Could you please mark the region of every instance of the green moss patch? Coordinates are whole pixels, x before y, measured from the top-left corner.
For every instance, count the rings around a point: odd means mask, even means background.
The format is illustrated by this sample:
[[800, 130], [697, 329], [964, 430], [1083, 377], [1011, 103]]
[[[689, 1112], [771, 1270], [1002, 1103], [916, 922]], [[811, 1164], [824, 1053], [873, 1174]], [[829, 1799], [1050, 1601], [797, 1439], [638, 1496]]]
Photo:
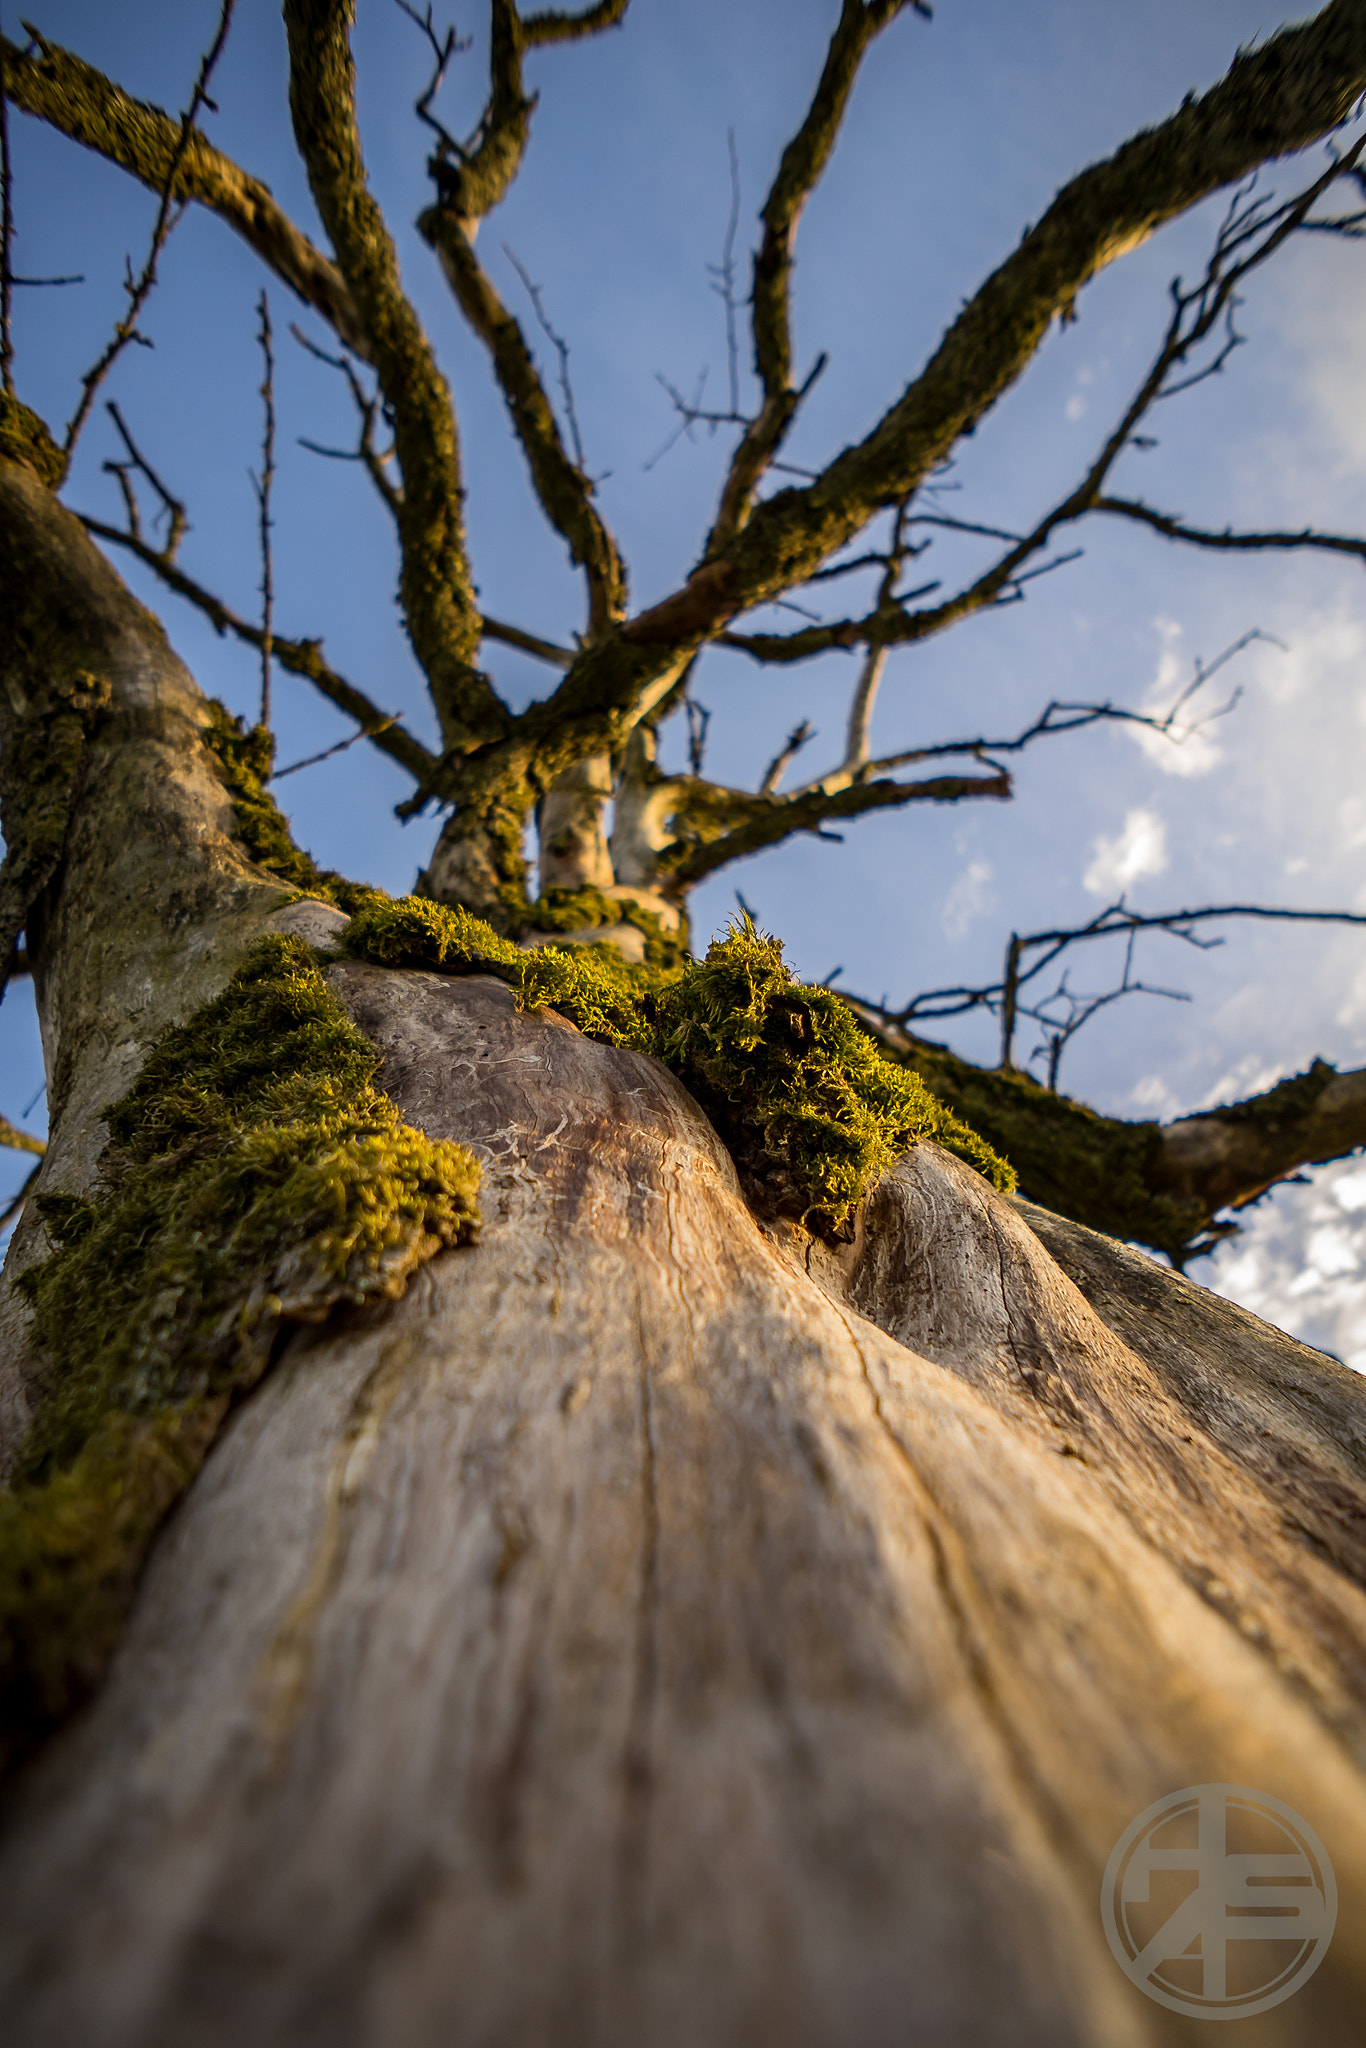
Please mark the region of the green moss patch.
[[747, 1196], [763, 1212], [795, 1216], [829, 1236], [848, 1236], [854, 1208], [897, 1159], [919, 1140], [930, 1139], [961, 1156], [1001, 1190], [1014, 1186], [1013, 1170], [979, 1136], [932, 1095], [917, 1075], [885, 1058], [838, 997], [826, 988], [799, 985], [786, 965], [780, 944], [743, 919], [649, 1003], [658, 1054], [700, 1101], [731, 1150]]
[[57, 490], [65, 478], [66, 458], [53, 439], [47, 425], [38, 414], [8, 393], [0, 391], [0, 457], [30, 468], [49, 490]]
[[336, 1304], [397, 1296], [420, 1263], [474, 1234], [479, 1170], [469, 1151], [409, 1128], [374, 1083], [381, 1054], [348, 1020], [302, 941], [278, 935], [261, 940], [222, 995], [157, 1044], [130, 1092], [106, 1113], [111, 1139], [91, 1198], [40, 1197], [39, 1206], [57, 1250], [17, 1281], [35, 1310], [42, 1374], [39, 1409], [0, 1504], [0, 1752], [17, 1753], [85, 1693], [113, 1651], [150, 1539], [203, 1460], [230, 1402], [258, 1379], [282, 1325], [321, 1320]]
[[917, 1074], [886, 1057], [831, 990], [799, 985], [783, 958], [781, 944], [742, 919], [709, 948], [704, 960], [666, 970], [630, 965], [610, 948], [582, 947], [522, 952], [467, 913], [413, 897], [367, 905], [340, 936], [344, 951], [385, 965], [497, 974], [511, 984], [523, 1009], [554, 1008], [592, 1037], [650, 1054], [672, 1069], [701, 1103], [732, 1152], [747, 1196], [761, 1213], [793, 1215], [830, 1236], [848, 1235], [854, 1209], [880, 1176], [918, 1139], [932, 1139], [960, 1155], [1001, 1189], [1015, 1185], [1010, 1165], [927, 1089]]
[[292, 839], [287, 821], [266, 787], [274, 764], [275, 736], [264, 725], [248, 728], [217, 700], [209, 699], [210, 724], [203, 735], [233, 802], [236, 834], [254, 862], [307, 896], [329, 902], [350, 913], [374, 899], [385, 900], [380, 891], [351, 882], [335, 871], [321, 869]]
[[1271, 1135], [1288, 1125], [1296, 1125], [1312, 1114], [1324, 1090], [1336, 1076], [1337, 1068], [1317, 1056], [1306, 1071], [1286, 1078], [1261, 1095], [1220, 1107], [1205, 1113], [1223, 1122], [1231, 1124], [1252, 1122]]
[[635, 899], [610, 897], [604, 891], [590, 887], [575, 891], [552, 889], [540, 897], [529, 909], [526, 928], [544, 933], [565, 932], [624, 924], [640, 931], [645, 939], [645, 966], [660, 970], [684, 966], [690, 959], [685, 928], [668, 929], [657, 914]]

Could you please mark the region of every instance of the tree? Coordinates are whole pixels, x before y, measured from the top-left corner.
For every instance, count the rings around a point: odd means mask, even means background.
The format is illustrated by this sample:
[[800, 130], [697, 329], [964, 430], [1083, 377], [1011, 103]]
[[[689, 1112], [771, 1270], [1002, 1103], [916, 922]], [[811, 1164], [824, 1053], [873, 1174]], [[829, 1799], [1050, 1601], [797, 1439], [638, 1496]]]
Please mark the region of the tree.
[[[888, 654], [1012, 597], [1081, 519], [1130, 520], [1200, 548], [1366, 554], [1352, 534], [1203, 531], [1110, 485], [1157, 397], [1220, 361], [1241, 280], [1305, 228], [1358, 232], [1361, 142], [1337, 148], [1291, 200], [1259, 197], [1252, 174], [1339, 132], [1366, 87], [1366, 8], [1344, 0], [1238, 58], [1222, 82], [1075, 179], [955, 318], [929, 362], [863, 437], [815, 474], [784, 482], [783, 451], [814, 373], [797, 369], [788, 311], [795, 231], [875, 40], [914, 5], [843, 0], [820, 78], [770, 187], [748, 300], [758, 406], [677, 399], [679, 423], [731, 429], [735, 441], [701, 558], [670, 595], [636, 613], [578, 441], [566, 368], [560, 412], [477, 247], [530, 142], [534, 54], [619, 27], [626, 1], [527, 16], [492, 0], [485, 114], [466, 143], [441, 125], [438, 92], [457, 45], [428, 14], [432, 199], [419, 224], [495, 377], [543, 512], [583, 575], [584, 620], [572, 648], [485, 616], [472, 586], [454, 408], [365, 177], [345, 0], [287, 0], [291, 118], [330, 255], [200, 130], [230, 3], [181, 118], [142, 104], [55, 44], [4, 45], [5, 98], [138, 177], [158, 199], [150, 253], [60, 440], [15, 392], [5, 319], [2, 950], [32, 972], [50, 1074], [51, 1140], [13, 1244], [5, 1302], [4, 1735], [16, 1775], [0, 1866], [7, 1996], [27, 2039], [436, 2041], [902, 2040], [1140, 2040], [1184, 2037], [1125, 1984], [1104, 1948], [1093, 1898], [1113, 1840], [1159, 1794], [1215, 1780], [1263, 1787], [1312, 1817], [1337, 1866], [1341, 1928], [1327, 1961], [1263, 2038], [1354, 2039], [1362, 1969], [1363, 1403], [1358, 1380], [1086, 1225], [1184, 1252], [1229, 1204], [1364, 1137], [1361, 1077], [1318, 1072], [1174, 1130], [1107, 1123], [1011, 1071], [983, 1073], [909, 1036], [914, 1020], [796, 984], [751, 924], [690, 965], [685, 901], [699, 878], [763, 846], [883, 808], [1008, 796], [1012, 755], [1062, 729], [1137, 716], [1114, 703], [1051, 706], [1013, 731], [872, 759], [870, 714]], [[266, 591], [260, 624], [241, 618], [179, 566], [186, 511], [137, 428], [115, 412], [127, 525], [77, 518], [57, 496], [114, 351], [132, 343], [180, 202], [215, 209], [334, 334], [366, 469], [395, 525], [403, 619], [440, 728], [434, 749], [274, 622], [271, 593], [272, 325], [261, 300], [268, 430], [258, 480]], [[944, 467], [1103, 266], [1213, 192], [1230, 206], [1203, 278], [1175, 295], [1162, 351], [1085, 477], [955, 595], [905, 587], [927, 532], [959, 525], [934, 494]], [[273, 668], [305, 675], [445, 814], [417, 896], [395, 903], [300, 853], [270, 795]], [[858, 662], [841, 761], [790, 790], [798, 728], [754, 791], [708, 780], [698, 710], [690, 773], [662, 771], [655, 737], [715, 645], [775, 666], [846, 646]], [[249, 732], [206, 701], [92, 534], [261, 652], [261, 722]], [[789, 593], [863, 574], [875, 596], [843, 619], [760, 633], [745, 617]], [[558, 672], [548, 696], [514, 712], [480, 664], [485, 644], [520, 647]], [[996, 1138], [1050, 1211], [1000, 1193]], [[957, 993], [1019, 1012], [1019, 943], [996, 989]], [[728, 320], [742, 317], [731, 233], [718, 274]], [[534, 819], [540, 883], [531, 897], [522, 844]]]

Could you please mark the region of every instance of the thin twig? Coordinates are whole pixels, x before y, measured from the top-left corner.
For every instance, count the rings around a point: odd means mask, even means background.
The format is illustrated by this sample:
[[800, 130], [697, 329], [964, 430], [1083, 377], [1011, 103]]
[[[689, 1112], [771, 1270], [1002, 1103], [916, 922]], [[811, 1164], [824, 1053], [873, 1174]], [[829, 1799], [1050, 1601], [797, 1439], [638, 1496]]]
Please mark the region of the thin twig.
[[558, 379], [576, 465], [586, 477], [587, 465], [569, 371], [569, 346], [550, 321], [544, 307], [541, 291], [508, 244], [504, 243], [503, 249], [529, 296], [539, 324], [557, 353], [559, 365]]
[[82, 394], [65, 434], [63, 456], [68, 465], [101, 383], [126, 346], [134, 339], [143, 345], [151, 345], [137, 330], [138, 315], [155, 285], [160, 254], [184, 207], [173, 208], [173, 194], [178, 172], [187, 154], [200, 108], [212, 105], [206, 88], [226, 41], [236, 0], [223, 0], [217, 32], [201, 63], [192, 96], [181, 123], [180, 134], [166, 173], [146, 263], [138, 280], [133, 280], [129, 265], [124, 282], [129, 304], [104, 352], [82, 379]]
[[[1006, 946], [1001, 979], [988, 985], [950, 987], [924, 992], [896, 1010], [861, 998], [849, 998], [880, 1021], [905, 1029], [916, 1022], [953, 1017], [981, 1009], [1001, 1019], [1001, 1068], [1012, 1071], [1015, 1032], [1022, 1017], [1056, 1029], [1065, 1028], [1046, 1015], [1048, 1007], [1062, 996], [1073, 1002], [1093, 1001], [1096, 1010], [1123, 993], [1141, 992], [1138, 983], [1111, 992], [1102, 999], [1074, 998], [1063, 981], [1051, 996], [1034, 1003], [1022, 1001], [1022, 992], [1073, 946], [1124, 934], [1128, 943], [1125, 976], [1127, 982], [1135, 934], [1160, 929], [1203, 952], [1223, 946], [1222, 937], [1203, 938], [1192, 928], [1198, 924], [1237, 918], [1271, 921], [1366, 926], [1366, 913], [1310, 910], [1242, 904], [1201, 907], [1151, 915], [1130, 911], [1122, 897], [1084, 925], [1022, 934], [1012, 932]], [[1141, 991], [1184, 1000], [1182, 992], [1142, 987]], [[1065, 1029], [1065, 1041], [1079, 1025]]]
[[817, 734], [808, 720], [802, 719], [789, 733], [783, 747], [769, 764], [759, 786], [759, 795], [772, 795], [777, 793], [783, 776], [795, 755]]
[[402, 492], [386, 474], [387, 465], [394, 460], [395, 451], [392, 445], [382, 452], [374, 446], [375, 421], [381, 410], [379, 392], [367, 392], [348, 355], [336, 355], [318, 345], [295, 323], [291, 323], [290, 332], [298, 344], [317, 360], [338, 371], [345, 379], [360, 420], [360, 435], [357, 447], [352, 450], [332, 448], [305, 436], [298, 436], [298, 444], [311, 452], [330, 459], [361, 462], [391, 515], [397, 522], [402, 506]]
[[458, 39], [454, 27], [448, 28], [443, 39], [436, 33], [430, 0], [423, 16], [406, 0], [395, 0], [401, 10], [424, 34], [433, 53], [434, 68], [427, 86], [414, 104], [418, 118], [438, 136], [439, 152], [462, 158], [466, 151], [431, 112], [431, 105], [443, 83], [451, 58], [470, 48], [470, 38]]
[[127, 460], [123, 462], [108, 460], [102, 465], [104, 471], [115, 476], [121, 489], [129, 522], [129, 532], [134, 539], [141, 540], [141, 528], [137, 497], [130, 476], [130, 471], [140, 473], [151, 486], [161, 501], [161, 514], [167, 521], [166, 537], [160, 552], [166, 563], [174, 563], [181, 541], [190, 528], [184, 504], [174, 496], [136, 444], [116, 402], [108, 401], [106, 408], [127, 451]]
[[274, 452], [275, 430], [273, 338], [267, 294], [263, 287], [258, 303], [260, 322], [258, 333], [263, 359], [263, 379], [260, 389], [264, 410], [262, 466], [260, 477], [252, 476], [258, 504], [262, 573], [261, 686], [260, 725], [269, 731], [271, 723], [271, 667], [272, 663], [274, 590], [270, 500], [275, 471]]
[[683, 700], [688, 729], [688, 752], [691, 775], [700, 779], [703, 771], [708, 730], [712, 715], [710, 709], [699, 704], [689, 693]]
[[[382, 712], [367, 695], [332, 669], [323, 658], [321, 642], [315, 639], [289, 639], [275, 634], [272, 653], [276, 664], [311, 681], [329, 701], [358, 723], [370, 738], [420, 785], [432, 777], [439, 765], [437, 757], [422, 743]], [[170, 588], [196, 606], [222, 635], [229, 633], [245, 644], [260, 650], [262, 629], [241, 617], [138, 536], [85, 515], [78, 515], [89, 533], [131, 551]]]
[[269, 780], [276, 783], [285, 777], [324, 762], [349, 749], [362, 739], [370, 738], [400, 723], [396, 714], [373, 725], [365, 727], [327, 748], [310, 756], [303, 758], [273, 772]]
[[720, 264], [706, 266], [714, 281], [712, 288], [723, 301], [725, 316], [729, 402], [730, 413], [734, 416], [739, 412], [737, 301], [735, 290], [735, 244], [740, 214], [741, 192], [738, 155], [734, 128], [729, 128], [727, 134], [731, 201]]

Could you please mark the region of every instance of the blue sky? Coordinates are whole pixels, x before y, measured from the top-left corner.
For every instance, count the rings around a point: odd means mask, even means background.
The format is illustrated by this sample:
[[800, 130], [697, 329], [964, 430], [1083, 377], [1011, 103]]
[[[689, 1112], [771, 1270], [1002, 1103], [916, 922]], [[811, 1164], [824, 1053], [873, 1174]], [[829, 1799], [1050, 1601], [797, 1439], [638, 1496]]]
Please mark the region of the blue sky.
[[[1176, 751], [1113, 729], [1049, 742], [1021, 760], [1014, 804], [906, 811], [851, 826], [841, 847], [802, 840], [728, 872], [698, 894], [701, 932], [726, 920], [738, 886], [811, 977], [842, 965], [844, 986], [875, 996], [992, 977], [1009, 930], [1086, 919], [1123, 886], [1141, 909], [1230, 900], [1366, 909], [1366, 796], [1359, 769], [1366, 703], [1366, 581], [1350, 560], [1198, 557], [1139, 531], [1094, 525], [1082, 559], [1036, 585], [1028, 599], [892, 660], [874, 735], [878, 748], [1023, 727], [1051, 696], [1164, 706], [1191, 670], [1253, 627], [1265, 633], [1231, 672], [1243, 699], [1203, 740]], [[647, 468], [673, 424], [657, 375], [723, 394], [725, 337], [706, 267], [718, 257], [729, 200], [726, 131], [734, 129], [741, 168], [743, 254], [776, 159], [817, 76], [835, 0], [635, 0], [624, 28], [588, 46], [534, 57], [529, 76], [542, 93], [524, 176], [480, 236], [499, 289], [524, 311], [504, 243], [528, 266], [566, 338], [589, 459], [643, 604], [676, 585], [697, 553], [727, 451], [703, 433]], [[1235, 51], [1284, 18], [1252, 0], [1100, 8], [1093, 0], [940, 0], [932, 23], [908, 14], [882, 37], [861, 81], [838, 153], [802, 224], [795, 301], [797, 358], [831, 357], [790, 446], [793, 462], [818, 465], [868, 427], [918, 368], [955, 310], [1074, 172], [1221, 75]], [[1115, 485], [1202, 523], [1366, 530], [1366, 401], [1359, 340], [1366, 307], [1366, 246], [1307, 237], [1249, 285], [1242, 348], [1221, 378], [1162, 409], [1154, 450], [1127, 455]], [[1117, 1114], [1167, 1116], [1255, 1089], [1320, 1054], [1344, 1066], [1366, 1063], [1366, 933], [1230, 925], [1223, 948], [1203, 955], [1156, 937], [1139, 962], [1146, 977], [1190, 992], [1190, 1004], [1138, 997], [1105, 1013], [1068, 1052], [1067, 1089]], [[258, 568], [251, 480], [259, 439], [255, 258], [218, 222], [192, 212], [173, 237], [144, 327], [156, 346], [128, 352], [109, 387], [149, 455], [190, 505], [185, 566], [243, 611], [255, 610]], [[428, 198], [424, 140], [411, 111], [427, 67], [422, 41], [389, 0], [360, 0], [356, 40], [367, 163], [400, 245], [405, 280], [440, 353], [460, 415], [475, 573], [486, 609], [562, 641], [582, 622], [578, 586], [537, 512], [486, 370], [410, 221]], [[278, 346], [277, 626], [324, 637], [334, 665], [422, 728], [422, 690], [398, 625], [387, 520], [356, 468], [307, 454], [297, 437], [344, 444], [351, 426], [340, 382], [287, 337], [289, 320], [327, 336], [269, 279]], [[953, 512], [1001, 527], [1032, 519], [1081, 472], [1159, 343], [1170, 277], [1198, 273], [1221, 207], [1216, 202], [1109, 269], [958, 458]], [[83, 151], [13, 116], [19, 270], [85, 273], [80, 287], [18, 294], [19, 392], [57, 425], [118, 312], [125, 255], [140, 263], [156, 202]], [[1366, 1181], [1352, 1161], [1264, 1204], [1242, 1240], [1196, 1271], [1304, 1334], [1366, 1364]], [[751, 784], [799, 717], [817, 726], [811, 770], [838, 747], [851, 668], [840, 656], [793, 675], [717, 653], [701, 665], [695, 694], [713, 710], [709, 772]], [[360, 747], [281, 785], [299, 836], [320, 860], [403, 889], [426, 856], [433, 824], [394, 821], [403, 779]], [[31, 0], [36, 24], [143, 96], [179, 109], [217, 13], [212, 0]], [[271, 0], [241, 0], [207, 132], [319, 234], [289, 134], [283, 30]], [[132, 573], [204, 687], [250, 712], [255, 662]], [[42, 1083], [36, 1035], [18, 990], [0, 1012], [5, 1112], [17, 1117]], [[318, 750], [347, 729], [302, 683], [276, 680], [281, 760]], [[92, 419], [66, 497], [77, 508], [116, 518], [112, 425]], [[442, 107], [458, 133], [478, 114], [484, 36], [480, 9], [453, 15], [474, 46], [456, 64]], [[516, 703], [546, 686], [548, 672], [490, 647], [488, 665]], [[985, 559], [966, 542], [937, 546], [925, 568], [950, 583]], [[1319, 169], [1320, 152], [1269, 180], [1288, 193]], [[953, 1040], [969, 1056], [990, 1057], [990, 1031], [974, 1024]]]

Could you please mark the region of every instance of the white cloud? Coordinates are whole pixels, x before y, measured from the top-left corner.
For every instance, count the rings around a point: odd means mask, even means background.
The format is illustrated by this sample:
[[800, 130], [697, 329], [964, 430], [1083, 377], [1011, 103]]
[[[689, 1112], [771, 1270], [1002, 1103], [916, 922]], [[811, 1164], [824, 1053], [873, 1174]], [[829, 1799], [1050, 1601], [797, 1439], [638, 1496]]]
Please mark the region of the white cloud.
[[1366, 1372], [1366, 1213], [1366, 1162], [1357, 1156], [1314, 1171], [1311, 1184], [1282, 1187], [1271, 1199], [1244, 1214], [1242, 1233], [1193, 1273], [1220, 1294], [1239, 1303], [1302, 1340], [1333, 1352], [1356, 1371]]
[[1366, 1023], [1366, 968], [1358, 970], [1353, 978], [1345, 999], [1337, 1010], [1335, 1020], [1344, 1029], [1352, 1030]]
[[1137, 808], [1127, 812], [1123, 831], [1114, 838], [1099, 837], [1093, 844], [1093, 858], [1083, 877], [1083, 887], [1093, 895], [1115, 897], [1137, 880], [1163, 872], [1168, 864], [1164, 821], [1152, 810]]
[[1204, 1094], [1196, 1105], [1194, 1113], [1244, 1099], [1266, 1092], [1284, 1077], [1284, 1069], [1253, 1054], [1245, 1056], [1225, 1071]]
[[[1166, 774], [1187, 778], [1205, 775], [1223, 760], [1223, 752], [1210, 725], [1203, 723], [1229, 696], [1219, 697], [1217, 681], [1191, 698], [1177, 721], [1166, 732], [1135, 724], [1127, 728], [1147, 758]], [[1160, 616], [1153, 621], [1163, 643], [1158, 666], [1148, 690], [1136, 708], [1146, 717], [1166, 720], [1194, 675], [1194, 663], [1179, 652], [1176, 644], [1184, 630], [1178, 622]]]
[[995, 872], [988, 861], [973, 861], [958, 878], [948, 893], [941, 914], [942, 929], [949, 939], [956, 940], [964, 936], [973, 922], [994, 901], [994, 893], [988, 888]]
[[1168, 1120], [1177, 1112], [1178, 1099], [1165, 1077], [1155, 1074], [1149, 1074], [1140, 1079], [1130, 1090], [1129, 1103], [1142, 1115]]

